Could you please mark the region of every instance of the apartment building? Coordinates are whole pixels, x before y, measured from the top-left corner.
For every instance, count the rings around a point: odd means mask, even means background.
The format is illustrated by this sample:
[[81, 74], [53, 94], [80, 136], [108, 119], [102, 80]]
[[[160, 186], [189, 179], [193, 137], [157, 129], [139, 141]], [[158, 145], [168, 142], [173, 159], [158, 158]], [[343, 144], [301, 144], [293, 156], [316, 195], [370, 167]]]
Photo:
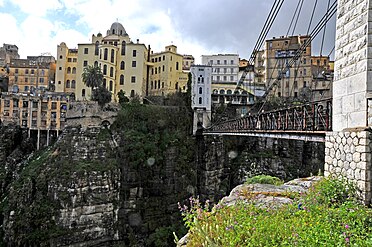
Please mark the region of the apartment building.
[[267, 89], [272, 83], [276, 82], [277, 86], [270, 93], [280, 97], [288, 98], [289, 97], [297, 98], [308, 89], [312, 81], [311, 64], [311, 44], [308, 46], [300, 58], [296, 60], [292, 67], [288, 67], [297, 51], [310, 37], [308, 36], [289, 36], [291, 37], [280, 36], [282, 37], [266, 40], [265, 45], [264, 53], [260, 58], [260, 55], [257, 59], [263, 58], [264, 60], [263, 64], [265, 68], [264, 77]]
[[313, 79], [310, 87], [311, 87], [312, 99], [315, 100], [330, 98], [332, 97], [332, 86], [334, 74], [334, 62], [330, 60], [329, 56], [311, 56], [311, 67], [312, 75]]
[[183, 61], [182, 66], [183, 70], [189, 72], [191, 67], [191, 66], [195, 64], [195, 58], [191, 55], [183, 55]]
[[54, 84], [55, 70], [55, 60], [53, 56], [49, 56], [42, 58], [42, 56], [31, 56], [26, 59], [11, 59], [8, 65], [9, 70], [8, 77], [9, 82], [8, 85], [8, 91], [15, 93], [33, 93], [31, 94], [42, 92], [47, 90], [51, 87], [49, 86]]
[[185, 92], [186, 90], [188, 75], [187, 77], [187, 72], [184, 72], [183, 69], [184, 56], [177, 53], [177, 47], [174, 45], [166, 46], [164, 51], [157, 53], [151, 53], [151, 62], [152, 64], [150, 76], [150, 83], [149, 87], [148, 94], [154, 96], [163, 96], [177, 92]]
[[68, 99], [65, 94], [53, 93], [43, 93], [43, 96], [36, 96], [19, 93], [2, 93], [0, 100], [0, 120], [3, 125], [15, 124], [29, 130], [29, 136], [33, 135], [37, 137], [37, 148], [40, 148], [40, 139], [43, 137], [45, 145], [49, 145], [51, 138], [57, 137], [60, 131], [65, 127], [66, 115], [68, 103]]
[[86, 43], [78, 44], [78, 48], [69, 49], [63, 41], [57, 48], [56, 92], [67, 92], [73, 94], [77, 100], [89, 100], [91, 95], [91, 88], [86, 87], [82, 79], [82, 75], [85, 67], [89, 65], [92, 66], [99, 66], [104, 76], [103, 84], [112, 94], [114, 102], [118, 100], [118, 92], [123, 91], [127, 96], [132, 97], [137, 96], [141, 98], [145, 96], [146, 92], [146, 85], [148, 82], [148, 66], [150, 66], [148, 50], [146, 46], [138, 41], [132, 41], [121, 23], [115, 22], [111, 26], [104, 37], [101, 33], [93, 35], [91, 43]]

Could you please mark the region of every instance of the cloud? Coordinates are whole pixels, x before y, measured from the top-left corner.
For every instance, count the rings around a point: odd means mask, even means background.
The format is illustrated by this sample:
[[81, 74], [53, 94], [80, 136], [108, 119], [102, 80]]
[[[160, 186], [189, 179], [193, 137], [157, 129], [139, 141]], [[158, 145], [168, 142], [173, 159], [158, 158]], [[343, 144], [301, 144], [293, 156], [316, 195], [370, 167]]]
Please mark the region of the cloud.
[[61, 8], [62, 6], [58, 0], [13, 0], [11, 1], [7, 1], [19, 7], [21, 11], [29, 15], [36, 16], [45, 16], [47, 12]]

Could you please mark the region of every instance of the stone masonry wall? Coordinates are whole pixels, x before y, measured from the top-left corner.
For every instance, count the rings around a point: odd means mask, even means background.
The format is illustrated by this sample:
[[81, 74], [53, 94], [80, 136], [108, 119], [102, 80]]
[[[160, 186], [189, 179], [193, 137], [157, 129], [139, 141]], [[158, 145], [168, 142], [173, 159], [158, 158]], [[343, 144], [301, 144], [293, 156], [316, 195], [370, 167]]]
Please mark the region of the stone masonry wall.
[[341, 132], [330, 132], [326, 134], [325, 153], [325, 176], [333, 175], [346, 177], [350, 181], [355, 182], [360, 191], [360, 195], [365, 204], [368, 205], [371, 203], [372, 192], [371, 191], [371, 181], [372, 133], [363, 129], [347, 129]]

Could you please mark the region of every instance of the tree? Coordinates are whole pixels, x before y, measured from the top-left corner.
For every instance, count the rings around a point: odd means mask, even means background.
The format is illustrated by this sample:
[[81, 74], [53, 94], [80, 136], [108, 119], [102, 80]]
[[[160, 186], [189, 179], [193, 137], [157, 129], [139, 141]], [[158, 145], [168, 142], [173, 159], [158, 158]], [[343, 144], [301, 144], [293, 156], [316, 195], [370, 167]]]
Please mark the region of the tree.
[[100, 67], [96, 66], [89, 66], [89, 64], [86, 68], [85, 66], [82, 76], [83, 81], [87, 87], [89, 87], [93, 89], [97, 88], [103, 84], [103, 75], [101, 71]]
[[100, 106], [104, 106], [105, 104], [110, 102], [112, 97], [111, 93], [107, 88], [103, 86], [103, 75], [99, 66], [88, 66], [86, 68], [85, 66], [82, 76], [83, 82], [84, 82], [86, 86], [90, 87], [92, 90], [92, 94], [91, 99], [95, 101], [97, 101]]
[[125, 97], [125, 92], [121, 89], [118, 93], [119, 104], [120, 103], [122, 105], [129, 102], [129, 99], [126, 95]]

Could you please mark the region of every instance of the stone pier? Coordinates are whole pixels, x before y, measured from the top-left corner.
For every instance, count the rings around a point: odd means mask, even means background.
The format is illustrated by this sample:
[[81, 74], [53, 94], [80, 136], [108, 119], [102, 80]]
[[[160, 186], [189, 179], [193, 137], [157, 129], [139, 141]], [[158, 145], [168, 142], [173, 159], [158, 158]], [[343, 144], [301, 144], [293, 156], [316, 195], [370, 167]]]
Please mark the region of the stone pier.
[[367, 205], [371, 204], [371, 162], [372, 134], [368, 119], [369, 111], [368, 102], [371, 97], [372, 87], [372, 13], [371, 5], [372, 1], [368, 0], [338, 0], [338, 5], [336, 27], [335, 62], [335, 76], [333, 86], [333, 132], [327, 134], [325, 146], [325, 175], [329, 175], [334, 174], [338, 176], [343, 176], [356, 183], [361, 192], [362, 199]]

